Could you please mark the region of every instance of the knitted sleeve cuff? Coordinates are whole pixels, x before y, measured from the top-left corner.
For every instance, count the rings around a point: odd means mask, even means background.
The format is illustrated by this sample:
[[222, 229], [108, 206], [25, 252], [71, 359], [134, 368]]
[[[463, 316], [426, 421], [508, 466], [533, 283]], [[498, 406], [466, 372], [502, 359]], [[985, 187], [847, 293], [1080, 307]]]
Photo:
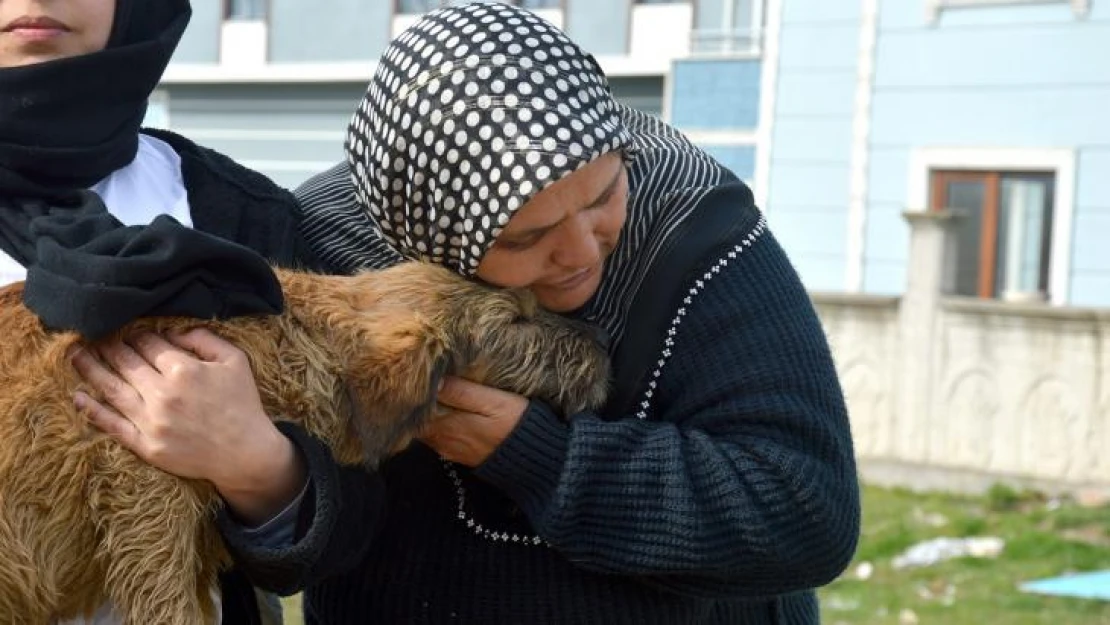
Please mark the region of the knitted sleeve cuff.
[[216, 519], [219, 530], [236, 562], [256, 584], [283, 594], [292, 591], [297, 584], [294, 580], [320, 556], [336, 521], [337, 499], [337, 466], [331, 461], [329, 452], [322, 442], [312, 437], [292, 423], [278, 422], [276, 427], [295, 444], [305, 461], [309, 479], [309, 484], [301, 502], [296, 530], [292, 544], [273, 546], [260, 543], [250, 530], [237, 523], [225, 509], [221, 508]]
[[557, 487], [567, 455], [569, 436], [569, 429], [546, 404], [536, 400], [532, 400], [517, 426], [508, 437], [475, 472], [477, 476], [499, 488], [511, 496], [537, 527]]

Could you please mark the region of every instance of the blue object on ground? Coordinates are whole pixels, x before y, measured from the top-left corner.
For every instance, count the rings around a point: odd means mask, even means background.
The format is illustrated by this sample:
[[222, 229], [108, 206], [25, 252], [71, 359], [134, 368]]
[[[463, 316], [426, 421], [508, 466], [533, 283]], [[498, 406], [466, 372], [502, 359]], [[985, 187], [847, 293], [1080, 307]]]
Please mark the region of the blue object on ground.
[[1027, 592], [1061, 596], [1103, 600], [1110, 601], [1110, 570], [1096, 572], [1077, 574], [1028, 582], [1020, 585], [1020, 589]]

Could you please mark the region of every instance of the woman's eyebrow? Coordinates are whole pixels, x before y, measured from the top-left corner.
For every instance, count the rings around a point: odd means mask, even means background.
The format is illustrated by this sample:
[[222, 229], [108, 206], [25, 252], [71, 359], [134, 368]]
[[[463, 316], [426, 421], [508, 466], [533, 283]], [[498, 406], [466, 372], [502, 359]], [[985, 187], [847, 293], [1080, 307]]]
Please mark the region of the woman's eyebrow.
[[[561, 220], [552, 224], [538, 226], [511, 233], [503, 233], [502, 237], [515, 240], [524, 239], [537, 234], [542, 234], [558, 226], [563, 221]], [[623, 170], [623, 166], [617, 169], [616, 174], [596, 198], [585, 207], [587, 209], [594, 208], [606, 202], [613, 192], [620, 179]]]
[[585, 208], [594, 208], [604, 203], [612, 193], [617, 185], [624, 170], [623, 164], [622, 166], [618, 168], [614, 176], [599, 195], [590, 203]]

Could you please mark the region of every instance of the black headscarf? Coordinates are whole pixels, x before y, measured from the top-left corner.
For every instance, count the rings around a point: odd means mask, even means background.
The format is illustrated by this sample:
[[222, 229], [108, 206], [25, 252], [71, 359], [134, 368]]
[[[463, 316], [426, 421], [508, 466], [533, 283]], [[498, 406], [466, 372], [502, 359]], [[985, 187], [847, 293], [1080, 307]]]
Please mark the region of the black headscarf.
[[[78, 330], [92, 339], [105, 335], [135, 317], [147, 315], [183, 315], [205, 317], [279, 312], [283, 304], [276, 279], [264, 260], [243, 247], [190, 230], [167, 216], [159, 216], [151, 227], [124, 227], [87, 188], [133, 161], [138, 151], [139, 132], [150, 94], [157, 85], [191, 17], [189, 0], [118, 0], [107, 48], [98, 52], [31, 65], [0, 69], [0, 249], [28, 268], [24, 301], [49, 327]], [[217, 262], [229, 263], [236, 270], [224, 272]]]

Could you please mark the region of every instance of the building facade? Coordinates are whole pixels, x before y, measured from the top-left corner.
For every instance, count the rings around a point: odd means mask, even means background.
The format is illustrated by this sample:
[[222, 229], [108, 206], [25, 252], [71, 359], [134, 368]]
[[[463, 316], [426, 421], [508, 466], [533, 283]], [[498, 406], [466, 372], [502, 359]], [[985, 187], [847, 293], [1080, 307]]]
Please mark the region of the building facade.
[[[909, 272], [909, 234], [902, 212], [954, 208], [964, 213], [956, 247], [958, 273], [950, 288], [956, 295], [1077, 306], [1110, 306], [1110, 195], [1110, 63], [1110, 1], [1091, 0], [517, 0], [563, 29], [600, 60], [620, 101], [668, 119], [753, 186], [760, 203], [812, 291], [901, 294]], [[195, 17], [151, 107], [151, 123], [166, 125], [293, 186], [341, 159], [344, 129], [386, 44], [422, 13], [452, 0], [331, 0], [326, 11], [304, 0], [207, 0], [195, 3]]]
[[950, 290], [959, 295], [1015, 301], [1046, 301], [1059, 305], [1110, 307], [1110, 188], [1106, 174], [1110, 163], [1110, 4], [1100, 0], [864, 0], [845, 2], [783, 0], [768, 27], [776, 41], [774, 95], [766, 205], [812, 289], [889, 294], [903, 293], [909, 268], [908, 228], [901, 213], [952, 208], [964, 213], [955, 243], [958, 271]]
[[[331, 0], [326, 9], [304, 0], [206, 0], [194, 2], [194, 17], [152, 104], [149, 123], [166, 126], [227, 153], [290, 187], [341, 159], [345, 127], [372, 74], [375, 60], [391, 39], [424, 12], [442, 5], [438, 0]], [[609, 75], [616, 98], [640, 110], [686, 122], [696, 139], [748, 181], [754, 174], [762, 0], [675, 0], [519, 0], [518, 4], [546, 18], [594, 54]], [[717, 106], [722, 95], [742, 106]]]

